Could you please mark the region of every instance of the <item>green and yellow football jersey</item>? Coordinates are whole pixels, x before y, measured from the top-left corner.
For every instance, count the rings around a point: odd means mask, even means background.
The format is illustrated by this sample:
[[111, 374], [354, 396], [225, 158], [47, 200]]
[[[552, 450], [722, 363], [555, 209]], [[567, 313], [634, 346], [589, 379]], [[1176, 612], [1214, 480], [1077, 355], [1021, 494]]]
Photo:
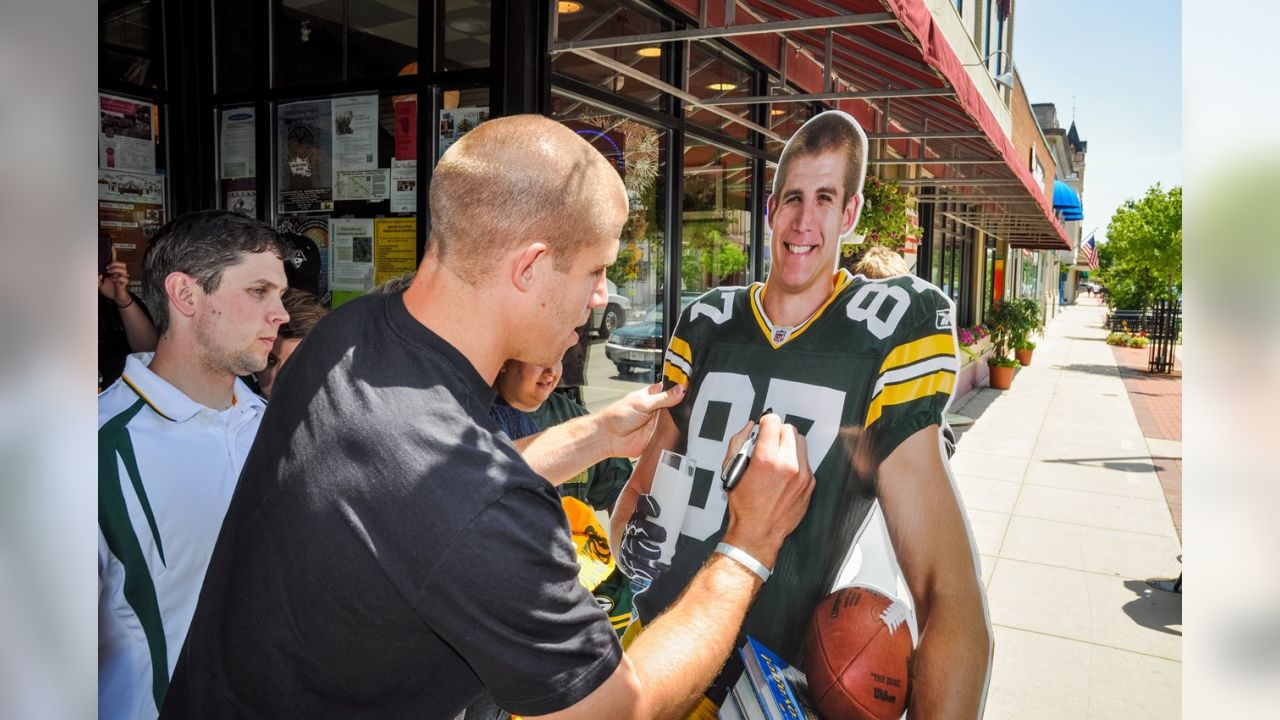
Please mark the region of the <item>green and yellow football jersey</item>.
[[699, 465], [671, 568], [634, 599], [642, 621], [650, 622], [679, 596], [721, 540], [728, 521], [727, 498], [718, 479], [730, 437], [769, 407], [806, 436], [808, 459], [817, 482], [806, 517], [781, 548], [774, 571], [747, 616], [743, 630], [797, 666], [805, 629], [813, 608], [828, 593], [875, 500], [876, 468], [902, 441], [924, 427], [942, 422], [958, 373], [952, 302], [934, 286], [914, 276], [872, 281], [842, 270], [835, 276], [832, 294], [810, 320], [791, 328], [774, 327], [763, 311], [764, 285], [711, 290], [684, 310], [664, 356], [665, 384], [688, 384], [688, 397], [671, 412], [682, 439], [677, 449]]

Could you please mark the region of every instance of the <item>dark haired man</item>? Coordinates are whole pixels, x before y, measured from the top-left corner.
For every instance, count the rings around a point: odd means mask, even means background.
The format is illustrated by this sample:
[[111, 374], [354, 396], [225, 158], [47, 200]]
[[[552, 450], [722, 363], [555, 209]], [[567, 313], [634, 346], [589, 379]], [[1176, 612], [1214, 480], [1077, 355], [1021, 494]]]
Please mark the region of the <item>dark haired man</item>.
[[99, 540], [99, 712], [105, 718], [156, 718], [166, 693], [169, 679], [185, 637], [220, 525], [264, 410], [264, 403], [236, 377], [264, 369], [280, 325], [289, 319], [280, 301], [286, 282], [282, 260], [285, 248], [273, 230], [259, 221], [226, 211], [206, 211], [175, 218], [153, 237], [144, 262], [143, 294], [153, 313], [159, 339], [155, 352], [130, 355], [120, 379], [99, 396]]
[[[729, 499], [717, 479], [730, 433], [768, 407], [804, 431], [816, 483], [813, 500], [803, 521], [774, 557], [758, 559], [778, 577], [763, 590], [742, 628], [792, 664], [799, 664], [806, 627], [815, 608], [841, 579], [847, 558], [861, 558], [859, 581], [871, 580], [889, 594], [911, 601], [921, 629], [911, 692], [913, 717], [980, 717], [990, 658], [990, 635], [977, 562], [963, 512], [946, 466], [939, 434], [958, 368], [950, 301], [935, 287], [911, 275], [875, 280], [838, 270], [839, 238], [855, 228], [862, 205], [866, 138], [854, 118], [831, 110], [809, 120], [783, 148], [768, 205], [772, 264], [765, 284], [711, 290], [685, 309], [669, 342], [663, 373], [668, 382], [689, 386], [686, 399], [660, 416], [658, 426], [613, 514], [612, 535], [623, 567], [653, 583], [633, 601], [644, 627], [676, 600], [725, 534]], [[635, 514], [639, 498], [649, 491], [660, 450], [685, 452], [700, 467], [669, 568], [658, 564], [639, 539], [652, 532], [647, 513]], [[742, 668], [729, 665], [698, 710], [712, 713]], [[895, 553], [902, 577], [892, 569]]]

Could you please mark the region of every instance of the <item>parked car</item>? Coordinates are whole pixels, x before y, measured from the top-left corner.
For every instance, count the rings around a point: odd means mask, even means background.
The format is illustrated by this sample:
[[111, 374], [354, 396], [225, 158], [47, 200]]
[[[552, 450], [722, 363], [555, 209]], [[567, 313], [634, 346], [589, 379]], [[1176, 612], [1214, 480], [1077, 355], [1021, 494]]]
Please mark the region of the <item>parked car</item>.
[[639, 371], [652, 372], [660, 363], [663, 351], [662, 336], [662, 314], [660, 308], [654, 307], [637, 323], [615, 329], [605, 345], [606, 357], [615, 364], [620, 374], [625, 376], [632, 372]]
[[590, 323], [590, 329], [595, 331], [601, 338], [608, 339], [614, 331], [624, 323], [631, 308], [631, 301], [627, 298], [618, 294], [618, 288], [614, 282], [606, 280], [608, 292], [608, 304], [601, 308], [593, 308]]

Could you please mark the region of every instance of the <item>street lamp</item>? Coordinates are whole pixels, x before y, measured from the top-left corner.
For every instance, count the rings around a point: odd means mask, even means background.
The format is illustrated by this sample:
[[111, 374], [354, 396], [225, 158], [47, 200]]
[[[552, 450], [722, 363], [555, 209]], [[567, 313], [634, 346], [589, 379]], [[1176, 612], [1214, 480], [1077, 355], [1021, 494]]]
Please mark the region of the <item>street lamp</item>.
[[1009, 66], [1009, 70], [993, 76], [993, 80], [997, 83], [1005, 86], [1012, 90], [1014, 85], [1013, 67], [1014, 67], [1010, 53], [1006, 50], [994, 50], [977, 63], [967, 64], [961, 65], [964, 67], [969, 67], [981, 65], [985, 66], [990, 58], [996, 55], [1004, 54]]

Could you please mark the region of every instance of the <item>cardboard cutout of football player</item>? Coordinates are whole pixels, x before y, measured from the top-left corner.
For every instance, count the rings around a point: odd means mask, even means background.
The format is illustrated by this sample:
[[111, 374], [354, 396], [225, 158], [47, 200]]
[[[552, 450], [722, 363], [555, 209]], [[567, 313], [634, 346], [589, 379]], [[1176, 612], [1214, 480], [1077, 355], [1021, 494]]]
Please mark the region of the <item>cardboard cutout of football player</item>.
[[[665, 354], [664, 382], [689, 387], [684, 401], [660, 416], [659, 425], [613, 513], [612, 535], [623, 568], [650, 585], [635, 598], [638, 631], [673, 603], [718, 545], [728, 523], [727, 497], [719, 478], [730, 437], [769, 408], [805, 434], [816, 485], [806, 517], [784, 545], [742, 629], [796, 667], [801, 666], [805, 630], [816, 605], [836, 587], [852, 579], [876, 585], [914, 608], [918, 642], [913, 668], [910, 714], [920, 717], [979, 717], [984, 700], [993, 649], [975, 544], [945, 458], [940, 430], [959, 370], [953, 304], [937, 287], [912, 275], [873, 280], [838, 269], [840, 238], [855, 228], [863, 201], [861, 191], [866, 169], [866, 136], [853, 117], [833, 110], [813, 117], [788, 141], [781, 155], [768, 205], [772, 263], [766, 283], [712, 289], [683, 310]], [[645, 552], [654, 528], [645, 512], [654, 509], [649, 492], [658, 456], [664, 448], [685, 454], [699, 467], [670, 562]], [[707, 693], [698, 715], [719, 704], [741, 671], [732, 659]]]

